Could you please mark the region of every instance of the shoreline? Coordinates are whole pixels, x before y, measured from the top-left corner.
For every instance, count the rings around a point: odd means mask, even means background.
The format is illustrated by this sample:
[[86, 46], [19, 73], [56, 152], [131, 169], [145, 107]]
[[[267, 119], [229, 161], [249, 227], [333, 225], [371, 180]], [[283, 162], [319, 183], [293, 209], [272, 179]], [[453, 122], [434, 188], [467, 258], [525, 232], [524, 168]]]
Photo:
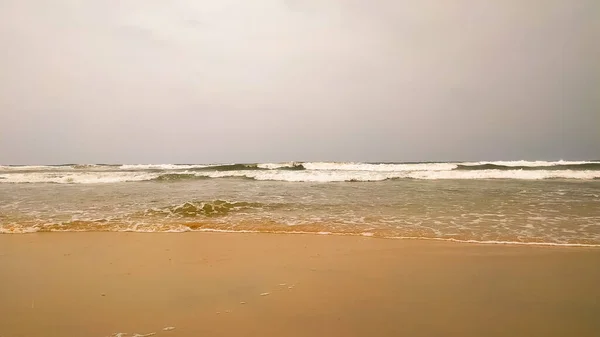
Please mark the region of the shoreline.
[[171, 233], [63, 232], [59, 234], [0, 235], [0, 336], [109, 336], [116, 333], [141, 334], [155, 333], [159, 336], [321, 336], [427, 336], [434, 335], [457, 336], [566, 336], [597, 336], [600, 331], [600, 288], [600, 250], [593, 247], [573, 247], [475, 244], [424, 240], [376, 240], [370, 237], [302, 234], [266, 235], [259, 233]]
[[489, 240], [483, 241], [471, 239], [438, 238], [434, 237], [387, 236], [375, 235], [369, 232], [361, 233], [345, 233], [323, 232], [287, 231], [264, 231], [242, 230], [200, 229], [190, 229], [178, 231], [162, 231], [124, 230], [116, 231], [108, 230], [104, 231], [70, 230], [58, 230], [18, 232], [0, 232], [0, 236], [7, 235], [23, 235], [59, 233], [120, 233], [155, 234], [175, 234], [198, 233], [241, 234], [274, 235], [327, 236], [369, 238], [382, 240], [422, 241], [442, 242], [460, 244], [489, 246], [487, 245], [498, 246], [522, 246], [545, 247], [583, 248], [600, 249], [600, 243], [596, 244], [580, 243], [565, 243], [543, 242], [505, 241]]

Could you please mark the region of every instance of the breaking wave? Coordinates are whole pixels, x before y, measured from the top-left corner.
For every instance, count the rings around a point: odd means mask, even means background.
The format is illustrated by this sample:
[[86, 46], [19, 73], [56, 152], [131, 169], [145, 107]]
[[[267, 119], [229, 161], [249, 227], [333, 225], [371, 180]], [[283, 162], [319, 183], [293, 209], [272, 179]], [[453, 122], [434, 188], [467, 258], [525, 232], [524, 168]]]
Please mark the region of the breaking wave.
[[346, 163], [324, 162], [299, 162], [277, 163], [204, 165], [188, 164], [166, 164], [114, 165], [100, 164], [84, 165], [74, 164], [55, 166], [0, 166], [0, 183], [44, 183], [77, 184], [134, 182], [144, 181], [171, 182], [213, 178], [242, 178], [263, 181], [302, 182], [370, 182], [403, 179], [437, 180], [446, 179], [515, 179], [528, 180], [561, 179], [596, 180], [600, 178], [600, 162], [595, 161], [579, 162], [558, 161], [554, 162], [526, 161], [502, 162], [493, 162], [425, 163]]
[[185, 170], [203, 168], [211, 166], [209, 165], [201, 165], [179, 164], [137, 164], [133, 165], [118, 165], [117, 167], [122, 170]]
[[572, 170], [577, 171], [596, 170], [600, 170], [600, 163], [592, 163], [570, 164], [542, 165], [538, 166], [518, 165], [514, 166], [510, 165], [503, 165], [497, 164], [488, 163], [484, 164], [474, 164], [476, 165], [461, 164], [457, 165], [456, 170]]
[[230, 164], [226, 165], [219, 165], [197, 168], [189, 169], [192, 171], [233, 171], [256, 170], [262, 170], [262, 168], [258, 167], [258, 164]]
[[202, 167], [188, 169], [191, 171], [202, 172], [218, 171], [216, 172], [239, 171], [253, 171], [276, 170], [305, 170], [303, 164], [292, 164], [239, 164], [217, 165]]

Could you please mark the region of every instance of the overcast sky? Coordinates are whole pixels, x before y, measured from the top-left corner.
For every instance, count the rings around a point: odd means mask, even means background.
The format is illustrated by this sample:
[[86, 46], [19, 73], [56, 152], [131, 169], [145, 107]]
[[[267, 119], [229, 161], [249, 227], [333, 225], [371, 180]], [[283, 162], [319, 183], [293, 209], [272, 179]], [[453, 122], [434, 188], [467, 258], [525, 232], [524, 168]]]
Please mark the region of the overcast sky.
[[377, 161], [555, 159], [600, 159], [600, 0], [447, 0], [217, 0], [0, 0], [0, 164], [113, 163], [178, 163], [300, 161]]

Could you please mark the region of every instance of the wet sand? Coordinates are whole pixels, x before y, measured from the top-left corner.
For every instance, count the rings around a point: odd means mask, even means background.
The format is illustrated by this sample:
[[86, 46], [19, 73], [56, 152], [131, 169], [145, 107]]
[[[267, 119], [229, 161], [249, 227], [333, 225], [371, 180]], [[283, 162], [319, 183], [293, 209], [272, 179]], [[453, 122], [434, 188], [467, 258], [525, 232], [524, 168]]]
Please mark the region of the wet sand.
[[508, 336], [600, 336], [600, 249], [584, 248], [508, 246], [330, 236], [209, 233], [41, 233], [24, 235], [0, 235], [0, 337], [33, 336], [108, 336], [122, 331], [129, 335], [154, 333], [158, 336]]

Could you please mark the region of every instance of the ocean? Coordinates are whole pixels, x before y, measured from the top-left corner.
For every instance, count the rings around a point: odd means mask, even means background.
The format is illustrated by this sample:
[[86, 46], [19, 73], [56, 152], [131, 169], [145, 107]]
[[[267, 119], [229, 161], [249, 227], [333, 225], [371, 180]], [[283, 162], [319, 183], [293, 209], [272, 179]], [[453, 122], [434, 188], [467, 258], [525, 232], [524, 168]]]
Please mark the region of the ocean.
[[0, 166], [0, 234], [73, 231], [171, 232], [204, 231], [275, 233], [304, 233], [320, 235], [352, 235], [396, 239], [423, 239], [465, 242], [539, 245], [600, 246], [600, 161], [498, 161], [494, 162], [416, 163], [353, 163], [307, 162], [249, 164], [79, 165], [37, 166]]

